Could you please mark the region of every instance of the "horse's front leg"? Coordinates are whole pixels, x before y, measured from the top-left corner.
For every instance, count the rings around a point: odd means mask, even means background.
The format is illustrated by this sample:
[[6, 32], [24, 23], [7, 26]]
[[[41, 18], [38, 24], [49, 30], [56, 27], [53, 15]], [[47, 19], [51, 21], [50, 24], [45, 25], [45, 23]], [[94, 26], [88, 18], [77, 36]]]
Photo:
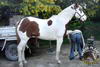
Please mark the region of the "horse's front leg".
[[62, 63], [61, 62], [59, 58], [60, 50], [63, 40], [63, 38], [57, 38], [57, 43], [56, 47], [57, 45], [56, 50], [56, 59], [58, 63]]

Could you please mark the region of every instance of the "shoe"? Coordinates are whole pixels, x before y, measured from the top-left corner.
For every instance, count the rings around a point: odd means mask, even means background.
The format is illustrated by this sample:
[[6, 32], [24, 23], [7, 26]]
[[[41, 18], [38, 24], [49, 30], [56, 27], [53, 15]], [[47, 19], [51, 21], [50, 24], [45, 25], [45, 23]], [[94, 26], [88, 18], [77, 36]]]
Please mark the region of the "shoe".
[[68, 58], [71, 60], [72, 60], [75, 58], [73, 57]]

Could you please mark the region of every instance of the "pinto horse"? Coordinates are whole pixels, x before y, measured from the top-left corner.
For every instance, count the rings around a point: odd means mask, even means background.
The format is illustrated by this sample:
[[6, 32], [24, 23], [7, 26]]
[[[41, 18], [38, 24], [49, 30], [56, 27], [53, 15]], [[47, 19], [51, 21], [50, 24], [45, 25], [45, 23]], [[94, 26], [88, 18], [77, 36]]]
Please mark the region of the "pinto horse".
[[61, 46], [63, 41], [63, 37], [66, 29], [65, 27], [72, 18], [74, 15], [77, 19], [78, 17], [81, 21], [85, 21], [87, 18], [87, 17], [82, 10], [82, 7], [78, 4], [73, 4], [63, 10], [57, 15], [54, 15], [47, 19], [41, 19], [33, 17], [29, 16], [31, 17], [26, 17], [22, 19], [18, 22], [17, 27], [16, 29], [19, 40], [19, 44], [17, 48], [18, 50], [18, 57], [19, 65], [23, 66], [23, 62], [24, 63], [28, 62], [25, 60], [24, 53], [25, 48], [28, 40], [33, 37], [33, 38], [37, 38], [47, 40], [55, 40], [57, 41], [56, 50], [56, 59], [58, 63], [62, 63], [61, 62], [59, 59], [59, 55]]

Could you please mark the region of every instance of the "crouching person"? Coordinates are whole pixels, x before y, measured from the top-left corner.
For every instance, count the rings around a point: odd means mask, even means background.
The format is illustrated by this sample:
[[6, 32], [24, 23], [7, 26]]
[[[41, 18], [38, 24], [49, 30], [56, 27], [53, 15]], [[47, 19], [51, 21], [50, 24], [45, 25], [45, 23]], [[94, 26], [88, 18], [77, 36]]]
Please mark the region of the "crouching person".
[[76, 49], [74, 48], [77, 48], [77, 51], [79, 55], [79, 59], [81, 60], [83, 56], [82, 52], [83, 54], [83, 49], [85, 45], [84, 39], [81, 31], [80, 30], [76, 30], [72, 31], [73, 30], [68, 30], [67, 32], [68, 38], [71, 44], [70, 55], [69, 54], [69, 59], [72, 60], [75, 58], [75, 54], [74, 53]]

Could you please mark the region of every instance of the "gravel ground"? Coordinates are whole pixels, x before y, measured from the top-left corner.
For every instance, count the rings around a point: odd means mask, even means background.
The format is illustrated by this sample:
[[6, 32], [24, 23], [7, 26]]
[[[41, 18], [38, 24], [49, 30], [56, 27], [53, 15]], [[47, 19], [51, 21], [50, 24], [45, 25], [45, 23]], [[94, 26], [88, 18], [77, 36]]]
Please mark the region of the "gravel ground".
[[[79, 60], [77, 56], [74, 60], [70, 61], [68, 58], [70, 47], [69, 45], [63, 45], [61, 51], [60, 58], [62, 62], [61, 64], [57, 64], [55, 58], [55, 51], [51, 53], [50, 52], [49, 54], [47, 49], [43, 50], [40, 54], [34, 56], [28, 57], [26, 58], [28, 62], [26, 65], [25, 63], [25, 67], [100, 67], [100, 62], [99, 62], [96, 64], [86, 64]], [[5, 59], [1, 54], [0, 57], [0, 67], [19, 67], [18, 64], [18, 62], [16, 61], [9, 61]], [[100, 52], [100, 41], [96, 41], [96, 47]]]

